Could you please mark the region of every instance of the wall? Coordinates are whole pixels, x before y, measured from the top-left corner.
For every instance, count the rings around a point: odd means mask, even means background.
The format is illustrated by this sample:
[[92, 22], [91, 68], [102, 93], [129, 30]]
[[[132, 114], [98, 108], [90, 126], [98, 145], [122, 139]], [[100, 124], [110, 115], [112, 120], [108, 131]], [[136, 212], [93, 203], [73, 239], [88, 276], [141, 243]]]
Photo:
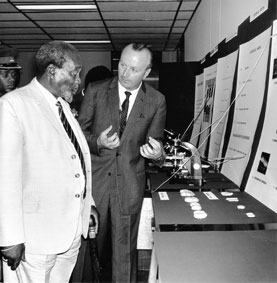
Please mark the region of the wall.
[[[81, 87], [82, 89], [85, 77], [85, 76], [89, 69], [90, 69], [95, 66], [99, 65], [103, 65], [110, 69], [111, 69], [111, 52], [100, 52], [96, 51], [98, 52], [80, 52], [81, 58], [82, 58], [83, 68], [81, 72], [81, 77], [82, 83]], [[35, 67], [34, 60], [35, 52], [20, 52], [17, 58], [18, 63], [23, 67], [21, 74], [20, 86], [26, 85], [35, 75]]]
[[166, 51], [162, 52], [162, 62], [164, 63], [173, 62], [177, 62], [177, 52], [175, 51]]
[[268, 4], [268, 0], [202, 0], [185, 33], [184, 39], [185, 53], [185, 61], [198, 61], [205, 57], [205, 55], [211, 51], [215, 46], [227, 37], [227, 38], [232, 34], [237, 31], [237, 27], [248, 17], [258, 11], [263, 6]]

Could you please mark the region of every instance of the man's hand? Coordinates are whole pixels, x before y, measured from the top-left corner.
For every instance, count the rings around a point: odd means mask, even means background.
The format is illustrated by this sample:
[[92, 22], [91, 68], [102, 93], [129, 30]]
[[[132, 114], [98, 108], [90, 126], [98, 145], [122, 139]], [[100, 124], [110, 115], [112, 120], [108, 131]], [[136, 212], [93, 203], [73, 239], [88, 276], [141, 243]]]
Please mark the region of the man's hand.
[[98, 232], [99, 222], [99, 214], [95, 206], [91, 206], [91, 213], [89, 214], [93, 215], [95, 222], [95, 234], [99, 233]]
[[145, 144], [140, 147], [140, 154], [144, 157], [149, 159], [156, 160], [162, 157], [163, 155], [163, 153], [162, 144], [158, 141], [151, 137], [149, 137], [149, 142]]
[[116, 148], [120, 145], [120, 141], [117, 133], [115, 132], [112, 136], [108, 137], [108, 135], [112, 128], [112, 125], [111, 125], [101, 133], [97, 140], [97, 144], [98, 148], [105, 148], [112, 149]]
[[10, 265], [11, 269], [11, 270], [15, 270], [18, 266], [19, 265], [21, 260], [25, 261], [25, 246], [24, 243], [9, 247], [2, 247], [1, 252], [3, 256], [4, 260], [6, 260], [9, 267]]

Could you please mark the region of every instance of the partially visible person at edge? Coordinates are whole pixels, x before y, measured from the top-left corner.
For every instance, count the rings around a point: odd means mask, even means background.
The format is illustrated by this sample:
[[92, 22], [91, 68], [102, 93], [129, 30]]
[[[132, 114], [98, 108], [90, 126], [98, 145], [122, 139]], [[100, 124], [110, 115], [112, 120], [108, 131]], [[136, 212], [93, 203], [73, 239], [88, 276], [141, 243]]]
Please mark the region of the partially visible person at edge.
[[113, 77], [113, 75], [111, 71], [106, 67], [102, 65], [100, 65], [92, 68], [88, 71], [85, 77], [84, 88], [73, 97], [73, 101], [70, 104], [74, 114], [77, 117], [83, 98], [86, 89], [89, 83], [104, 80]]
[[[81, 61], [77, 49], [70, 44], [60, 41], [54, 41], [42, 45], [38, 51], [35, 58], [38, 69], [38, 74], [28, 85], [17, 89], [3, 96], [0, 100], [0, 247], [3, 260], [4, 283], [57, 283], [68, 282], [77, 258], [81, 236], [87, 236], [91, 213], [96, 219], [98, 226], [97, 213], [91, 193], [91, 166], [90, 153], [86, 140], [78, 123], [72, 115], [68, 102], [72, 102], [72, 96], [77, 92], [80, 82]], [[78, 142], [80, 151], [77, 151], [63, 124], [61, 117], [65, 118]]]
[[[148, 46], [138, 43], [133, 43], [128, 45], [123, 49], [118, 66], [118, 76], [102, 83], [93, 83], [88, 85], [79, 114], [79, 122], [88, 142], [91, 151], [92, 165], [93, 195], [100, 215], [99, 220], [100, 226], [97, 238], [101, 265], [103, 269], [102, 281], [109, 282], [136, 282], [137, 260], [137, 238], [140, 215], [146, 183], [145, 161], [149, 159], [159, 165], [163, 164], [165, 157], [162, 141], [166, 115], [166, 108], [165, 97], [159, 92], [143, 81], [149, 75], [152, 65], [152, 53]], [[105, 244], [107, 237], [111, 237], [112, 243], [112, 274], [111, 278], [103, 259], [106, 258]], [[129, 107], [127, 113], [127, 122], [123, 122], [120, 116], [125, 116], [122, 108], [123, 101], [127, 101], [129, 96]], [[111, 233], [107, 234], [110, 227]]]
[[0, 97], [9, 92], [13, 90], [18, 86], [20, 79], [20, 71], [23, 67], [19, 66], [15, 59], [17, 55], [17, 50], [10, 48], [3, 48], [5, 49], [0, 49]]

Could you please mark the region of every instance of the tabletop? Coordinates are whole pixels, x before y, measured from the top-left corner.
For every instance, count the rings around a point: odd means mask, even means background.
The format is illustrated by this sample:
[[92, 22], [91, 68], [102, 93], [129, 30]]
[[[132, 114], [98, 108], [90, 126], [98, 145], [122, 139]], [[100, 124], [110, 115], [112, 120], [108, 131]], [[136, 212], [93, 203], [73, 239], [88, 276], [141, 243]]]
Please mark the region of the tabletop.
[[[187, 202], [187, 197], [181, 196], [180, 192], [163, 191], [165, 192], [156, 192], [152, 194], [153, 208], [154, 212], [155, 224], [156, 229], [162, 231], [169, 230], [187, 230], [185, 225], [204, 225], [207, 229], [208, 225], [219, 225], [238, 225], [234, 228], [239, 230], [239, 225], [277, 223], [277, 214], [250, 195], [245, 192], [221, 192], [217, 191], [197, 192], [193, 192], [196, 199], [202, 210], [206, 213], [206, 217], [201, 219], [196, 218], [195, 211], [192, 206], [195, 201]], [[210, 229], [215, 230], [215, 226]], [[230, 230], [234, 230], [233, 226]]]
[[170, 232], [166, 233], [158, 232], [153, 232], [154, 244], [154, 250], [158, 266], [159, 274], [159, 281], [163, 283], [183, 283], [187, 282], [194, 283], [234, 283], [238, 282], [243, 283], [256, 283], [277, 282], [277, 267], [276, 263], [277, 255], [277, 230], [253, 230], [251, 231], [230, 231], [189, 232]]

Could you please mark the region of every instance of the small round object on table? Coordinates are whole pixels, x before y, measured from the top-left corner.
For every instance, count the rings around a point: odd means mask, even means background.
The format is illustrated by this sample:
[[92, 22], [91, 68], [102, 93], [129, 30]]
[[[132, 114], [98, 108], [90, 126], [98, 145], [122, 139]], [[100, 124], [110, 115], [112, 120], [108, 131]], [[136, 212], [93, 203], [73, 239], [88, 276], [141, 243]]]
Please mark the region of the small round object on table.
[[191, 204], [190, 202], [191, 209], [194, 210], [202, 210], [202, 208], [200, 204], [201, 203], [196, 202], [192, 202]]
[[232, 196], [233, 194], [233, 192], [229, 192], [225, 191], [220, 193], [222, 194], [220, 195], [225, 196]]
[[185, 197], [184, 200], [184, 201], [189, 203], [194, 202], [199, 202], [199, 199], [197, 197], [191, 196], [187, 196], [189, 197]]
[[207, 217], [207, 213], [205, 211], [201, 210], [197, 211], [198, 210], [194, 211], [194, 218], [201, 219], [203, 219]]
[[195, 195], [191, 190], [185, 189], [181, 189], [180, 191], [180, 195], [183, 197], [191, 197]]

